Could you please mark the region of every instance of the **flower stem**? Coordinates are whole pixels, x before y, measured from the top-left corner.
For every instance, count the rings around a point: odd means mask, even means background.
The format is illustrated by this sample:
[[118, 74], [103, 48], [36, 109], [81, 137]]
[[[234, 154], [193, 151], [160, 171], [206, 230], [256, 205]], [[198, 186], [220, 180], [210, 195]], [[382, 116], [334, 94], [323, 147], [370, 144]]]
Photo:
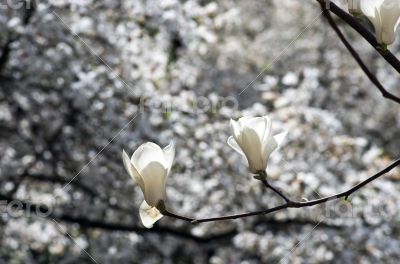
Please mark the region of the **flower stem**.
[[171, 217], [185, 221], [190, 222], [192, 222], [196, 220], [193, 218], [191, 218], [175, 214], [175, 213], [170, 212], [166, 210], [161, 213], [165, 216]]
[[264, 185], [266, 188], [270, 189], [278, 195], [286, 201], [284, 202], [290, 202], [291, 200], [278, 189], [272, 185], [264, 178], [255, 178], [261, 181]]

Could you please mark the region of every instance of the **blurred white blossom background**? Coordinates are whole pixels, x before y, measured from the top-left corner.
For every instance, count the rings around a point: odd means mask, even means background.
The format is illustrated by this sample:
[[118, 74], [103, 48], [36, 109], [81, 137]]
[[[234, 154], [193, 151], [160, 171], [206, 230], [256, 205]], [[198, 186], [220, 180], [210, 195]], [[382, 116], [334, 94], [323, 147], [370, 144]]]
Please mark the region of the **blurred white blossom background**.
[[[400, 176], [398, 169], [350, 196], [350, 207], [339, 201], [313, 208], [291, 209], [266, 216], [196, 225], [164, 217], [148, 232], [142, 225], [137, 211], [144, 196], [124, 170], [121, 158], [122, 148], [131, 153], [144, 142], [151, 141], [164, 146], [174, 139], [176, 146], [175, 162], [167, 182], [168, 205], [181, 214], [196, 217], [209, 217], [276, 206], [281, 200], [251, 177], [243, 159], [225, 143], [230, 135], [229, 121], [245, 115], [262, 116], [268, 114], [273, 120], [274, 134], [287, 129], [288, 134], [282, 147], [272, 154], [268, 166], [268, 174], [272, 182], [294, 200], [318, 198], [345, 190], [383, 168], [399, 155], [400, 135], [400, 107], [389, 100], [385, 100], [360, 69], [326, 22], [316, 1], [200, 0], [130, 0], [112, 1], [40, 0], [26, 8], [0, 8], [0, 195], [48, 206], [61, 218], [56, 221], [48, 217], [0, 214], [0, 263], [342, 263], [396, 263], [399, 258]], [[398, 74], [354, 31], [338, 20], [339, 24], [370, 68], [391, 92], [400, 95]], [[114, 224], [113, 228], [97, 228], [81, 219]], [[389, 49], [399, 58], [398, 39]], [[334, 1], [345, 9], [346, 1]]]

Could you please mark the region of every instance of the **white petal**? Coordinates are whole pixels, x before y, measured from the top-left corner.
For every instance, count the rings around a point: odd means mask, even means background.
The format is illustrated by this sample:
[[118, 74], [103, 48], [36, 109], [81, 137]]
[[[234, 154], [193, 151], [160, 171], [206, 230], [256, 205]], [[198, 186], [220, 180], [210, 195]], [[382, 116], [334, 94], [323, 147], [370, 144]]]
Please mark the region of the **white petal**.
[[273, 151], [280, 147], [283, 141], [287, 134], [286, 130], [285, 132], [280, 133], [272, 137], [266, 142], [264, 142], [263, 149], [263, 157], [266, 163], [268, 161], [269, 157]]
[[352, 12], [361, 13], [360, 4], [361, 1], [364, 1], [362, 0], [348, 0], [348, 8], [349, 12]]
[[166, 196], [165, 185], [166, 177], [168, 172], [164, 165], [159, 162], [151, 162], [144, 168], [143, 168], [141, 173], [145, 188], [144, 195], [146, 202], [151, 206], [156, 206], [160, 200], [165, 201]]
[[381, 43], [381, 36], [382, 26], [380, 14], [378, 7], [379, 9], [381, 3], [377, 3], [379, 2], [375, 0], [362, 0], [360, 4], [361, 10], [364, 15], [367, 16], [373, 25], [375, 29], [375, 33], [377, 41], [377, 42]]
[[243, 126], [244, 125], [250, 120], [254, 118], [255, 117], [248, 116], [244, 116], [240, 118], [239, 117], [238, 122], [237, 120], [239, 126]]
[[227, 141], [228, 145], [231, 147], [240, 154], [244, 156], [245, 158], [246, 156], [238, 144], [233, 136], [230, 136]]
[[126, 152], [123, 149], [123, 152], [122, 157], [124, 166], [126, 170], [134, 181], [138, 184], [140, 188], [144, 191], [144, 184], [142, 179], [140, 175], [134, 165], [132, 164], [130, 159]]
[[263, 148], [262, 153], [263, 159], [265, 163], [265, 168], [268, 161], [270, 155], [278, 146], [278, 144], [275, 138], [276, 137], [270, 137], [268, 141], [264, 142], [263, 143]]
[[383, 43], [382, 40], [382, 29], [383, 31], [381, 16], [379, 12], [378, 8], [375, 8], [375, 15], [372, 19], [372, 20], [370, 19], [374, 26], [375, 30], [376, 39], [378, 43]]
[[269, 131], [267, 131], [269, 123], [270, 123], [268, 119], [269, 118], [259, 117], [255, 117], [251, 119], [249, 119], [246, 123], [246, 127], [247, 127], [255, 131], [259, 138], [260, 142], [262, 141], [266, 132], [269, 133]]
[[278, 146], [279, 148], [282, 144], [287, 135], [287, 131], [283, 131], [285, 132], [282, 132], [274, 136], [275, 141], [276, 140]]
[[397, 0], [385, 0], [382, 4], [379, 11], [380, 11], [380, 15], [382, 24], [382, 42], [386, 44], [391, 44], [393, 43], [395, 39], [395, 35], [396, 27], [397, 27], [400, 15], [400, 2]]
[[156, 222], [164, 216], [159, 212], [159, 211], [157, 208], [149, 206], [146, 202], [147, 201], [143, 201], [140, 207], [139, 212], [140, 217], [143, 224], [146, 228], [150, 228], [153, 227], [154, 223]]
[[262, 148], [260, 139], [258, 135], [253, 129], [246, 127], [245, 127], [242, 133], [242, 141], [239, 145], [245, 154], [249, 164], [249, 168], [251, 172], [256, 172], [260, 170], [264, 170], [265, 168], [264, 166], [265, 162], [263, 161], [262, 152]]
[[377, 42], [383, 44], [390, 44], [394, 42], [395, 36], [395, 31], [399, 21], [399, 17], [400, 3], [396, 0], [361, 0], [361, 9], [364, 15], [366, 15], [373, 25], [374, 25], [376, 38]]
[[230, 125], [231, 127], [232, 133], [235, 139], [240, 141], [240, 136], [241, 132], [238, 122], [234, 121], [236, 120], [231, 119], [230, 121]]
[[168, 173], [169, 173], [172, 167], [175, 155], [175, 143], [172, 141], [170, 144], [163, 149], [164, 155], [165, 158], [168, 171]]
[[360, 6], [363, 14], [366, 16], [371, 19], [371, 18], [375, 17], [375, 8], [377, 7], [376, 2], [373, 1], [375, 0], [361, 0]]
[[141, 145], [133, 154], [131, 160], [134, 166], [137, 168], [138, 172], [142, 175], [142, 170], [150, 163], [155, 161], [159, 162], [165, 166], [166, 169], [167, 165], [165, 159], [163, 150], [156, 144], [151, 142], [147, 142], [147, 143]]
[[269, 140], [269, 139], [272, 135], [272, 123], [271, 119], [267, 116], [262, 117], [264, 118], [265, 126], [266, 127], [265, 130], [263, 138], [262, 137], [261, 142], [265, 142]]

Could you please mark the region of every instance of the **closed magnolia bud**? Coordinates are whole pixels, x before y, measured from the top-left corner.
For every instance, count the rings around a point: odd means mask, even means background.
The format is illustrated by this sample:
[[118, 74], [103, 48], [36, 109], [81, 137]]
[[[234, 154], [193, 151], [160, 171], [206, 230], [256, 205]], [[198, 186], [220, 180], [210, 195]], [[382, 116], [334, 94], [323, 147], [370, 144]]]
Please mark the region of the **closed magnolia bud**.
[[395, 33], [398, 25], [400, 21], [400, 0], [362, 0], [360, 5], [362, 13], [369, 19], [374, 26], [375, 29], [376, 39], [378, 43], [388, 45], [392, 44], [395, 40]]
[[265, 171], [270, 154], [277, 148], [280, 146], [286, 134], [286, 131], [277, 135], [273, 135], [271, 130], [272, 122], [267, 116], [263, 117], [242, 117], [237, 121], [231, 120], [231, 127], [233, 135], [228, 140], [228, 144], [235, 150], [247, 159], [250, 172], [258, 174], [257, 173]]
[[140, 207], [140, 216], [143, 223], [147, 228], [151, 228], [156, 221], [160, 219], [162, 215], [156, 206], [161, 202], [165, 202], [166, 198], [166, 190], [165, 186], [167, 177], [171, 169], [175, 153], [175, 148], [173, 143], [162, 149], [154, 143], [149, 142], [142, 145], [135, 151], [130, 159], [124, 150], [122, 156], [125, 168], [134, 181], [139, 185], [144, 195], [144, 200]]

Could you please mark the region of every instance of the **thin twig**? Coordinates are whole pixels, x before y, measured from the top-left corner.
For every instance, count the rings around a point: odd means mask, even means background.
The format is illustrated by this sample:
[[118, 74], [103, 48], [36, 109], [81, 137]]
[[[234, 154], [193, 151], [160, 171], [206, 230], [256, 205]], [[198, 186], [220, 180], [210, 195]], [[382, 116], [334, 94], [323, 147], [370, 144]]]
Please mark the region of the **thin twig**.
[[265, 187], [270, 189], [278, 195], [286, 201], [284, 202], [291, 202], [291, 200], [279, 190], [268, 182], [265, 178], [256, 178], [259, 180], [263, 183]]
[[394, 95], [387, 91], [376, 77], [368, 68], [362, 60], [358, 53], [357, 52], [348, 41], [341, 31], [340, 30], [336, 23], [333, 19], [329, 11], [326, 7], [327, 6], [321, 2], [323, 1], [319, 1], [322, 10], [325, 17], [328, 21], [330, 25], [336, 33], [342, 42], [356, 61], [361, 68], [370, 80], [380, 91], [384, 97], [394, 101], [400, 104], [400, 98]]
[[258, 215], [264, 215], [272, 213], [278, 211], [290, 208], [297, 208], [308, 207], [324, 203], [342, 198], [348, 199], [349, 196], [363, 187], [369, 183], [391, 171], [391, 170], [400, 165], [400, 158], [389, 165], [380, 171], [346, 191], [330, 196], [306, 202], [297, 202], [289, 200], [284, 204], [271, 208], [263, 210], [252, 212], [237, 214], [230, 215], [217, 217], [198, 219], [194, 219], [187, 217], [179, 216], [175, 214], [170, 213], [164, 215], [176, 218], [193, 223], [198, 223], [218, 221], [235, 219]]
[[191, 222], [195, 220], [194, 218], [191, 218], [179, 215], [176, 214], [168, 211], [164, 211], [161, 213], [165, 216], [171, 217], [185, 221]]

